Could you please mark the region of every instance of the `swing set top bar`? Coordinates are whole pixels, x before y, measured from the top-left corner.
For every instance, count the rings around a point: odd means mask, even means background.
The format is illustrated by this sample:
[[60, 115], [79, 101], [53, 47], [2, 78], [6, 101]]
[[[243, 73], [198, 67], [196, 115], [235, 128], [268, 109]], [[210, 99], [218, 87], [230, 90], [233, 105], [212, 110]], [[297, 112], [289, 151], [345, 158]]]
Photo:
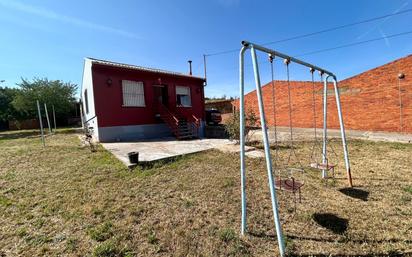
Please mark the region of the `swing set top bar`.
[[316, 66], [303, 61], [298, 59], [279, 52], [262, 46], [246, 41], [242, 41], [241, 44], [245, 47], [250, 48], [248, 47], [253, 46], [254, 48], [272, 55], [273, 56], [277, 56], [283, 58], [310, 68], [312, 69], [328, 75], [332, 77], [336, 80], [336, 76], [331, 72]]

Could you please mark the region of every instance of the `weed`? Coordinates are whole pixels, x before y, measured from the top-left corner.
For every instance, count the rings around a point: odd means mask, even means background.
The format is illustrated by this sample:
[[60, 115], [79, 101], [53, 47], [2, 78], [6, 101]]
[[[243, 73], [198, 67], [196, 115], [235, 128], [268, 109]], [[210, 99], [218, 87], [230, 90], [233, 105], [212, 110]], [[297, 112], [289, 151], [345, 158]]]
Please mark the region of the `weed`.
[[46, 235], [35, 235], [37, 236], [30, 237], [26, 237], [26, 243], [27, 241], [29, 245], [32, 245], [37, 246], [52, 242], [52, 239]]
[[235, 180], [232, 178], [225, 178], [224, 180], [223, 178], [223, 183], [222, 187], [225, 188], [231, 188], [235, 186], [236, 184]]
[[221, 230], [220, 229], [219, 236], [220, 240], [221, 240], [226, 243], [231, 241], [235, 239], [236, 238], [236, 234], [234, 230], [230, 228], [225, 228]]
[[17, 228], [16, 234], [21, 238], [27, 235], [28, 234], [26, 228], [22, 227], [18, 229]]
[[93, 252], [93, 256], [98, 257], [115, 257], [124, 256], [124, 254], [121, 249], [119, 249], [117, 245], [112, 241], [107, 241], [102, 243], [95, 248]]
[[189, 208], [193, 206], [194, 204], [194, 202], [190, 199], [184, 199], [184, 206], [187, 208]]
[[106, 240], [112, 237], [113, 235], [113, 226], [111, 222], [106, 222], [102, 224], [101, 224], [96, 227], [89, 230], [88, 233], [91, 238], [96, 241], [101, 242]]
[[4, 179], [9, 180], [14, 180], [16, 177], [16, 173], [13, 171], [10, 171], [6, 172], [6, 174], [2, 176]]
[[100, 216], [104, 213], [103, 210], [95, 207], [93, 207], [92, 212], [95, 217]]
[[403, 203], [407, 203], [411, 201], [412, 201], [412, 198], [410, 196], [406, 195], [402, 195], [400, 199], [401, 202]]
[[33, 224], [35, 228], [36, 227], [38, 229], [40, 229], [45, 224], [45, 220], [42, 218], [38, 218], [38, 220], [37, 218]]
[[157, 244], [159, 240], [156, 236], [156, 233], [153, 231], [152, 231], [147, 235], [147, 239], [150, 244]]
[[412, 194], [412, 186], [407, 186], [403, 188], [404, 191], [408, 193]]
[[45, 256], [49, 254], [47, 254], [50, 250], [51, 249], [47, 246], [42, 246], [41, 251], [40, 251], [42, 256]]
[[4, 196], [1, 196], [0, 194], [0, 206], [8, 207], [12, 205], [12, 201]]
[[286, 251], [289, 255], [290, 254], [294, 251], [295, 247], [295, 245], [292, 239], [289, 237], [285, 235], [283, 236], [284, 240]]
[[250, 252], [249, 247], [251, 246], [244, 241], [240, 239], [236, 239], [235, 242], [234, 246], [233, 255], [237, 256], [238, 255], [245, 256], [250, 255]]
[[76, 248], [78, 244], [78, 240], [74, 238], [69, 238], [66, 242], [66, 250], [71, 251], [69, 252], [73, 252]]

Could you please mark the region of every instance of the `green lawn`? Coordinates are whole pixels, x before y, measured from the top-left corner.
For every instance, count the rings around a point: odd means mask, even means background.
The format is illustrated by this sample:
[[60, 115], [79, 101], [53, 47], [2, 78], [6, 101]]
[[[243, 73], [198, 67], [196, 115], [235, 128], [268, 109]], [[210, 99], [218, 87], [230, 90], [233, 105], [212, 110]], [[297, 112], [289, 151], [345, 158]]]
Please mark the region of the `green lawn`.
[[[157, 164], [150, 168], [129, 170], [110, 154], [100, 147], [95, 153], [81, 146], [78, 136], [68, 129], [47, 138], [47, 147], [43, 148], [35, 131], [25, 131], [0, 133], [0, 256], [253, 256], [272, 256], [278, 253], [264, 161], [256, 159], [248, 159], [248, 215], [249, 235], [240, 238], [240, 188], [238, 155], [213, 151], [182, 157], [171, 163]], [[305, 181], [302, 203], [298, 203], [296, 213], [291, 195], [285, 192], [279, 192], [280, 210], [288, 251], [293, 254], [303, 255], [324, 254], [346, 254], [350, 255], [412, 253], [412, 145], [351, 141], [349, 145], [355, 190], [345, 189], [346, 181], [342, 160], [338, 161], [339, 166], [336, 178], [325, 183], [319, 179], [319, 172], [308, 170], [297, 178]], [[301, 142], [296, 150], [304, 163], [309, 155], [311, 144]], [[283, 161], [287, 155], [288, 148], [281, 148], [280, 155]], [[339, 143], [334, 142], [335, 148], [340, 150]]]

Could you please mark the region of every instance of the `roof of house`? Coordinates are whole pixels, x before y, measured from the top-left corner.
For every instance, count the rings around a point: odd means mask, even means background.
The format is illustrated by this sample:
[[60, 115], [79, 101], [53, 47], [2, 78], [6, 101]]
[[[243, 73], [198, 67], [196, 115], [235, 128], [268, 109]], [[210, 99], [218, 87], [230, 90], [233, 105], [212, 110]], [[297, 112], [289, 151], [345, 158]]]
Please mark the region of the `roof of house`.
[[178, 72], [170, 71], [159, 69], [140, 66], [128, 64], [121, 63], [110, 61], [98, 59], [88, 57], [84, 59], [87, 59], [94, 63], [107, 66], [122, 68], [150, 72], [175, 76], [182, 77], [195, 79], [199, 79], [204, 81], [205, 79], [201, 77], [191, 75]]

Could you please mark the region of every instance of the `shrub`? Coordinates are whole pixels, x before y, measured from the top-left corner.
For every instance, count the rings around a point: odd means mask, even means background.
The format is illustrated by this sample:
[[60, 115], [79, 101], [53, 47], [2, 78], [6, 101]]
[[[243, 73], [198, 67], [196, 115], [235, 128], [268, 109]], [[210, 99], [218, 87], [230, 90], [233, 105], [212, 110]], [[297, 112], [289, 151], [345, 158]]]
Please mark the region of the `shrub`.
[[[240, 138], [240, 113], [237, 111], [233, 113], [233, 114], [227, 121], [225, 125], [225, 129], [230, 139], [239, 142]], [[249, 142], [251, 136], [250, 132], [252, 128], [256, 127], [258, 122], [258, 119], [256, 115], [253, 111], [254, 110], [248, 109], [250, 110], [245, 111], [245, 142]]]

